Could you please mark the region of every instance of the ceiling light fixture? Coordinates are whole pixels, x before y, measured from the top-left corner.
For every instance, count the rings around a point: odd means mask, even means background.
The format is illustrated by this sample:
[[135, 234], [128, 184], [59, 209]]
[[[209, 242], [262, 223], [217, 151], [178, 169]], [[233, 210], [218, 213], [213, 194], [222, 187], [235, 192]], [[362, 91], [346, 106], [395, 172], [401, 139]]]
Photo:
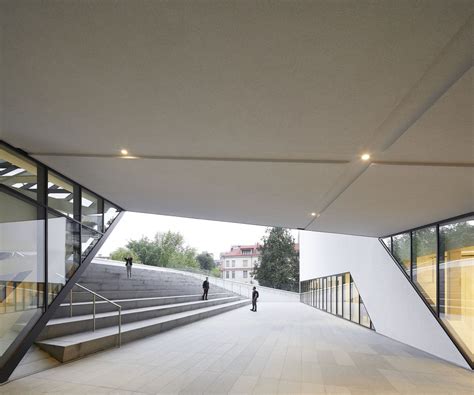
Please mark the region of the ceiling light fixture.
[[361, 154], [361, 159], [365, 161], [368, 161], [370, 158], [370, 154], [366, 153], [362, 155]]
[[128, 151], [125, 149], [123, 149], [120, 151], [122, 155], [128, 155]]
[[313, 216], [313, 217], [317, 215], [314, 211], [313, 213], [312, 211], [311, 216]]

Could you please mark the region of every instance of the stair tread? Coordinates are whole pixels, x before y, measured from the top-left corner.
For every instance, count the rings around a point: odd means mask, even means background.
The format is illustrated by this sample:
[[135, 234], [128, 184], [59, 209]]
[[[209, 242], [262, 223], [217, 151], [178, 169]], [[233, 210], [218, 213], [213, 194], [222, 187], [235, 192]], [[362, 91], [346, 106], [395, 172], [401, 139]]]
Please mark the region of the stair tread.
[[[199, 309], [178, 313], [163, 316], [159, 317], [122, 324], [122, 334], [131, 331], [157, 324], [171, 321], [188, 316], [198, 315], [205, 312], [222, 309], [231, 306], [235, 306], [241, 304], [243, 306], [248, 304], [248, 300], [238, 300], [231, 302], [222, 304], [215, 306], [204, 307]], [[111, 335], [116, 335], [118, 328], [115, 326], [95, 330], [95, 332], [91, 331], [78, 333], [72, 335], [68, 335], [50, 339], [37, 342], [37, 344], [44, 344], [62, 347], [66, 347], [97, 339]]]
[[[110, 300], [115, 303], [124, 302], [142, 301], [149, 300], [164, 300], [176, 298], [197, 297], [201, 297], [203, 294], [192, 294], [188, 295], [165, 296], [151, 297], [135, 298], [113, 299]], [[73, 306], [86, 305], [92, 305], [93, 303], [92, 301], [82, 302], [73, 302]], [[220, 293], [209, 293], [209, 296], [224, 295], [228, 295], [232, 293], [226, 292], [222, 292]], [[102, 300], [97, 300], [95, 304], [104, 304], [109, 302]], [[63, 303], [59, 306], [65, 307], [69, 307], [71, 303]], [[81, 291], [81, 293], [89, 294], [87, 291]]]
[[[219, 301], [237, 299], [239, 296], [227, 296], [229, 297], [217, 298], [211, 299], [203, 301], [204, 300], [185, 302], [145, 307], [138, 308], [134, 308], [122, 310], [122, 316], [125, 315], [142, 312], [157, 310], [162, 310], [171, 309], [175, 307], [182, 306], [190, 306], [201, 303], [209, 303]], [[91, 314], [87, 314], [85, 315], [81, 315], [70, 317], [55, 318], [50, 320], [47, 324], [47, 326], [59, 325], [60, 324], [92, 320], [94, 316]], [[117, 310], [114, 311], [101, 313], [96, 313], [96, 319], [102, 318], [106, 317], [117, 316]]]

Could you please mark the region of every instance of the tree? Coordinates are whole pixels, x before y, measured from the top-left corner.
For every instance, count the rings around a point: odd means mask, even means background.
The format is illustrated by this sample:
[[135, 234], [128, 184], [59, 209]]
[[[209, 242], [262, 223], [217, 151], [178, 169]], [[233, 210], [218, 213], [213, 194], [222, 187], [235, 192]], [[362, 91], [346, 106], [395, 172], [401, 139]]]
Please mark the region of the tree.
[[139, 259], [135, 252], [123, 247], [121, 247], [111, 252], [110, 257], [110, 259], [118, 261], [122, 261], [127, 257], [131, 256], [132, 257], [134, 261], [139, 261]]
[[138, 240], [130, 240], [127, 244], [127, 248], [131, 251], [135, 253], [138, 258], [143, 264], [164, 267], [189, 267], [198, 268], [199, 265], [196, 259], [196, 250], [185, 245], [183, 235], [169, 231], [164, 233], [157, 233], [152, 240], [145, 236]]
[[155, 242], [147, 237], [143, 237], [138, 240], [130, 240], [127, 244], [127, 248], [135, 253], [138, 257], [139, 261], [143, 264], [148, 265], [159, 266], [160, 248]]
[[260, 285], [286, 290], [297, 291], [299, 282], [299, 255], [295, 248], [295, 242], [293, 237], [288, 229], [276, 227], [276, 228], [267, 228], [266, 235], [263, 239], [263, 244], [259, 249], [261, 253], [260, 263], [255, 267], [254, 272], [255, 278], [259, 281]]
[[215, 267], [214, 259], [213, 255], [205, 251], [198, 255], [197, 255], [196, 259], [198, 262], [201, 269], [210, 271], [211, 270]]

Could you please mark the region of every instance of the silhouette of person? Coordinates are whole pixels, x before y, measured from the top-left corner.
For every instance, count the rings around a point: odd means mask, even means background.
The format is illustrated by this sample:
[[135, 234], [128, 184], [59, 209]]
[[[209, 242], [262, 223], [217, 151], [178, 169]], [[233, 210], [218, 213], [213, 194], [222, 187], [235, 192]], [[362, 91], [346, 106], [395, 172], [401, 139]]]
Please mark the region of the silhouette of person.
[[203, 290], [202, 300], [207, 300], [208, 298], [209, 284], [208, 277], [205, 278], [207, 279], [203, 282], [202, 286]]
[[251, 311], [257, 312], [257, 300], [259, 296], [258, 290], [257, 292], [255, 285], [253, 288], [252, 297], [252, 307]]
[[132, 262], [133, 260], [131, 256], [127, 257], [125, 259], [126, 264], [125, 262], [127, 273], [127, 278], [131, 278], [132, 277], [131, 272], [133, 262], [132, 264]]

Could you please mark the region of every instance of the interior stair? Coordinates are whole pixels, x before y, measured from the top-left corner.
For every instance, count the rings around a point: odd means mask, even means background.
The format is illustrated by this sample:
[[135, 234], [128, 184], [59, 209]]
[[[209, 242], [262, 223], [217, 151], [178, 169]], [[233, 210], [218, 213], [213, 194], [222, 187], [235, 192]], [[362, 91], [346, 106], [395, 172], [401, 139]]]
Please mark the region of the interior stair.
[[[126, 279], [125, 267], [112, 264], [92, 263], [81, 278], [80, 284], [120, 305], [121, 309], [121, 340], [122, 344], [238, 308], [249, 304], [249, 300], [212, 285], [207, 300], [203, 301], [201, 297], [202, 281], [188, 275], [164, 270], [155, 270], [133, 267], [133, 279]], [[66, 362], [109, 348], [119, 345], [118, 326], [118, 307], [96, 297], [95, 332], [94, 328], [92, 294], [75, 286], [72, 294], [72, 305], [69, 298], [60, 307], [36, 340], [36, 344], [59, 361]]]

